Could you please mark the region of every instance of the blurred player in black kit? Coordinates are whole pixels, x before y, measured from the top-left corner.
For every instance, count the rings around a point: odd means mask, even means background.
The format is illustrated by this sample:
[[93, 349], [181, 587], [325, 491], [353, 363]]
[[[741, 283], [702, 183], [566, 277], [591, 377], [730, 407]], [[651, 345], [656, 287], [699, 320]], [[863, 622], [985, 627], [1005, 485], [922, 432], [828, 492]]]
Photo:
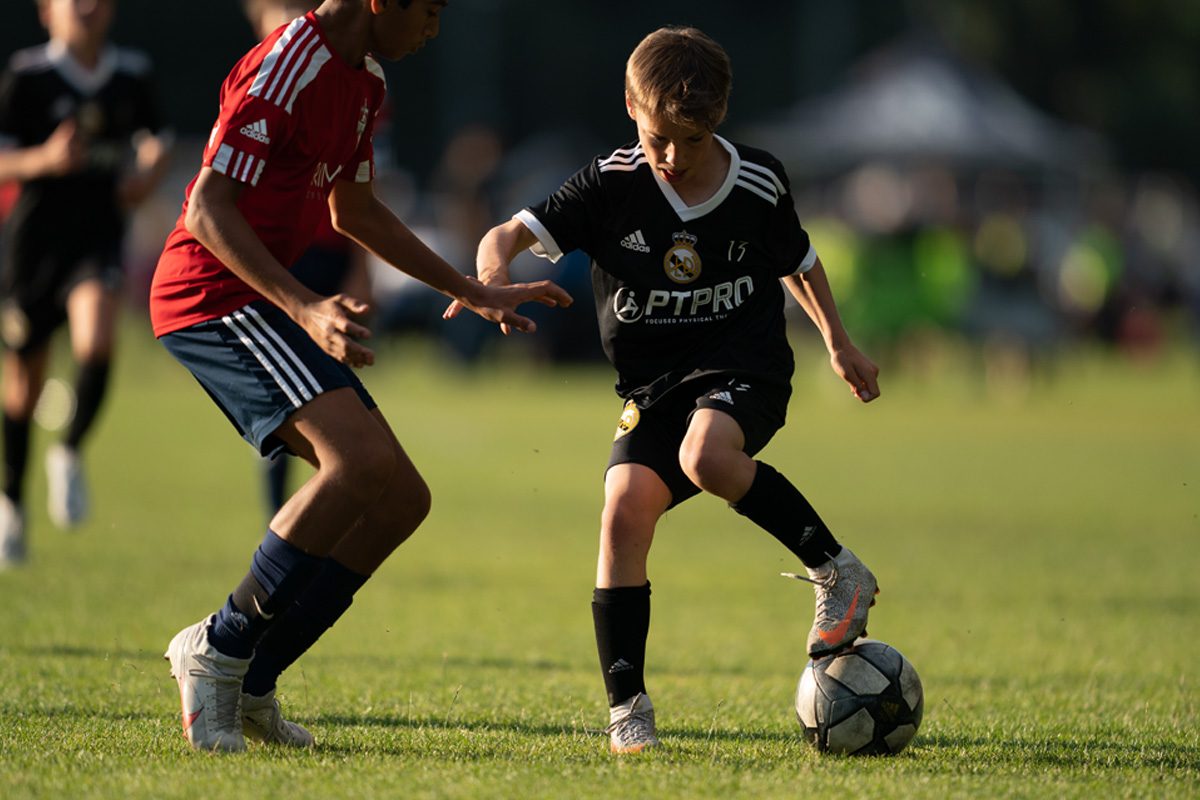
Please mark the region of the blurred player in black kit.
[[123, 286], [122, 245], [128, 213], [151, 193], [167, 169], [170, 136], [163, 130], [152, 87], [150, 62], [143, 53], [111, 45], [107, 40], [116, 0], [38, 0], [39, 17], [49, 33], [49, 42], [14, 53], [0, 82], [0, 181], [19, 181], [21, 192], [8, 223], [0, 265], [0, 327], [4, 349], [0, 378], [3, 414], [4, 486], [0, 501], [0, 568], [22, 562], [26, 556], [23, 494], [33, 412], [44, 385], [52, 335], [65, 322], [69, 323], [71, 350], [79, 368], [73, 389], [77, 404], [62, 441], [50, 447], [46, 457], [50, 518], [62, 528], [77, 526], [88, 513], [88, 498], [79, 450], [105, 398]]

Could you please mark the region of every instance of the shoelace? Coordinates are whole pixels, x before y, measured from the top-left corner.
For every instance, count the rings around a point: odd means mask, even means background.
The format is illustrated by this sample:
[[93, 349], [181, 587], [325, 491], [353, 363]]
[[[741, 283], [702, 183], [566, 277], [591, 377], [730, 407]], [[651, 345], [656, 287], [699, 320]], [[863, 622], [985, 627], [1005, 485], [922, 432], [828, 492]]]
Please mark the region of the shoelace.
[[833, 614], [827, 607], [834, 601], [832, 591], [838, 580], [839, 574], [837, 562], [831, 556], [829, 572], [823, 577], [816, 579], [803, 575], [787, 572], [779, 573], [783, 576], [811, 583], [818, 589], [816, 600], [818, 618], [824, 618]]
[[[193, 669], [193, 675], [206, 677], [220, 683], [236, 685], [237, 689], [232, 691], [219, 691], [213, 693], [215, 724], [219, 730], [241, 730], [240, 690], [241, 682], [241, 677], [216, 677], [210, 672]], [[206, 660], [201, 655], [199, 659]]]
[[218, 730], [231, 730], [236, 731], [240, 729], [241, 718], [239, 708], [239, 698], [235, 692], [223, 692], [216, 695], [217, 704], [216, 713]]
[[653, 720], [648, 711], [639, 710], [638, 705], [643, 695], [638, 694], [631, 705], [630, 713], [618, 720], [609, 724], [602, 732], [606, 734], [617, 732], [620, 738], [625, 741], [644, 739], [654, 737], [654, 731]]

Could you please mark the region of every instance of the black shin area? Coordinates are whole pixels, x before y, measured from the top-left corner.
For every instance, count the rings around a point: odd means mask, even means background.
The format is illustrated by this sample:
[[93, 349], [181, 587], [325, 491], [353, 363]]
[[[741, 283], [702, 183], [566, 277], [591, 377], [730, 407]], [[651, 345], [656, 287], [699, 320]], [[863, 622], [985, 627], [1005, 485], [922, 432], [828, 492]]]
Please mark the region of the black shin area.
[[644, 666], [650, 616], [650, 583], [638, 587], [594, 588], [592, 607], [597, 646], [610, 708], [639, 693], [645, 693]]
[[768, 464], [757, 461], [757, 470], [753, 483], [743, 498], [730, 506], [738, 513], [746, 517], [775, 537], [808, 567], [820, 566], [841, 551], [841, 547], [815, 510], [789, 480]]

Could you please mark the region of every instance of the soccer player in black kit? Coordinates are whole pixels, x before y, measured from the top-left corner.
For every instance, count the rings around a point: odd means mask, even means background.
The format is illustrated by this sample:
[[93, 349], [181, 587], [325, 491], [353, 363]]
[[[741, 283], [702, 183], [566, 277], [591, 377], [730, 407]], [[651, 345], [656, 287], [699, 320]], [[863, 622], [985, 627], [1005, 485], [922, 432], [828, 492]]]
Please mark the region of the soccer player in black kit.
[[[728, 142], [714, 133], [725, 115], [731, 82], [731, 66], [721, 46], [696, 29], [671, 27], [654, 31], [639, 44], [626, 64], [626, 104], [639, 138], [580, 170], [550, 197], [491, 230], [479, 245], [477, 278], [486, 284], [508, 284], [511, 259], [527, 248], [553, 261], [576, 248], [591, 256], [594, 296], [604, 350], [618, 373], [616, 391], [625, 401], [605, 476], [605, 495], [593, 611], [596, 639], [610, 706], [610, 744], [614, 753], [632, 753], [659, 746], [653, 708], [643, 680], [650, 609], [647, 557], [659, 516], [702, 490], [716, 496], [779, 539], [803, 563], [816, 590], [816, 617], [806, 645], [812, 658], [839, 651], [864, 633], [877, 588], [873, 574], [835, 538], [800, 492], [774, 468], [753, 458], [784, 424], [795, 361], [786, 336], [783, 286], [787, 287], [823, 335], [834, 369], [863, 403], [878, 398], [877, 367], [853, 345], [841, 322], [821, 262], [797, 218], [783, 166], [767, 152]], [[444, 316], [451, 318], [461, 309], [451, 304]]]
[[106, 394], [124, 275], [121, 250], [128, 212], [150, 194], [166, 171], [170, 136], [163, 130], [153, 92], [150, 62], [143, 53], [110, 44], [107, 39], [116, 0], [38, 0], [39, 17], [49, 33], [49, 42], [14, 53], [0, 82], [0, 181], [19, 180], [21, 193], [9, 219], [0, 264], [0, 322], [4, 351], [0, 373], [3, 407], [4, 486], [0, 499], [0, 569], [23, 562], [26, 554], [22, 493], [28, 457], [32, 415], [44, 383], [52, 334], [69, 321], [71, 349], [79, 370], [74, 385], [76, 408], [62, 441], [49, 448], [46, 457], [50, 517], [59, 527], [71, 528], [84, 520], [88, 503], [79, 451]]

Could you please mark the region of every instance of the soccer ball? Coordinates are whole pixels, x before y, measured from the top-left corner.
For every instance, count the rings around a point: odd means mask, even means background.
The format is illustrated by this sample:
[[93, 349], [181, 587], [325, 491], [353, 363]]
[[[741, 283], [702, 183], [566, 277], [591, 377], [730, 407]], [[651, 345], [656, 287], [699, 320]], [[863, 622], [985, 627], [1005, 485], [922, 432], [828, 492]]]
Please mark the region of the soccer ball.
[[901, 653], [884, 642], [860, 638], [854, 645], [833, 655], [810, 661], [801, 675], [795, 698], [795, 710], [806, 739], [821, 752], [858, 755], [882, 755], [900, 753], [914, 737], [923, 718], [923, 688], [917, 672]]

